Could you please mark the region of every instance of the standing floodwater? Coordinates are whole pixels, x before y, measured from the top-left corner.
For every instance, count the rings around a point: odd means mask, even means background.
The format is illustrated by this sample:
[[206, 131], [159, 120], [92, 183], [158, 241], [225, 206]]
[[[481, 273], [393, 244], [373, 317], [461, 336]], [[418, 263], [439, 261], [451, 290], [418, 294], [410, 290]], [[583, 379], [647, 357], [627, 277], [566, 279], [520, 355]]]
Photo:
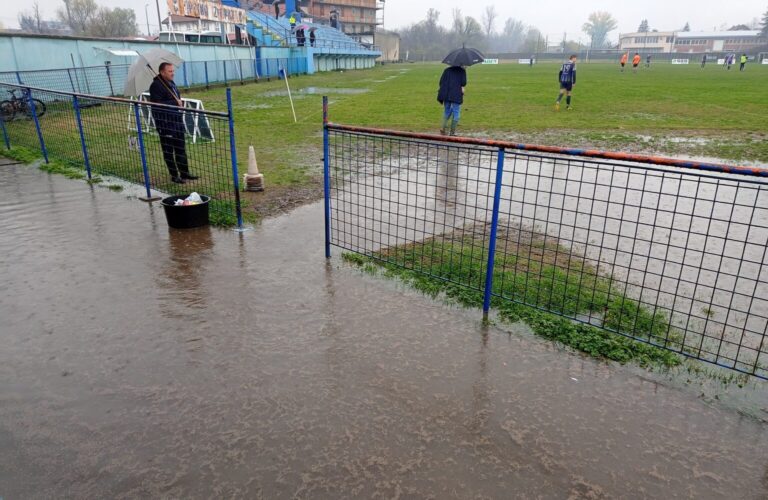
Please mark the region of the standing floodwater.
[[[242, 235], [213, 228], [170, 233], [160, 208], [18, 165], [0, 167], [0, 273], [2, 277], [0, 381], [0, 498], [225, 498], [535, 498], [639, 498], [764, 498], [768, 493], [768, 432], [759, 420], [699, 398], [698, 388], [673, 388], [641, 370], [584, 359], [520, 333], [481, 328], [476, 311], [461, 311], [337, 264], [326, 266], [322, 253], [322, 208], [311, 205]], [[726, 395], [760, 411], [768, 404], [763, 384], [754, 389], [732, 389]]]

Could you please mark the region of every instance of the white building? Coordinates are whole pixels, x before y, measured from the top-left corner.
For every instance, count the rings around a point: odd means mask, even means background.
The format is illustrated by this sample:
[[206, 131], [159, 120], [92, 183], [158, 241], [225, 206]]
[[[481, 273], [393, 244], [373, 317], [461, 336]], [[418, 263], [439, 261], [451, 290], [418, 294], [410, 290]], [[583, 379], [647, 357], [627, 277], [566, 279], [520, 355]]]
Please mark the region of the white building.
[[669, 31], [667, 32], [641, 32], [622, 34], [620, 36], [620, 49], [624, 52], [657, 53], [670, 53], [673, 51], [676, 33]]

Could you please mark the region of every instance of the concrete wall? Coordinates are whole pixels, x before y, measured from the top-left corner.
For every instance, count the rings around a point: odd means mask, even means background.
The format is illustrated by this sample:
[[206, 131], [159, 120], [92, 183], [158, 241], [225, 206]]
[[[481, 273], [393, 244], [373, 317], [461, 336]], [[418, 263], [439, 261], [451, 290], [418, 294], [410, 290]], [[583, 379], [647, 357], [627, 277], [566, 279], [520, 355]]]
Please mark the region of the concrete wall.
[[216, 61], [254, 58], [255, 49], [251, 47], [204, 44], [153, 42], [137, 40], [111, 40], [69, 37], [12, 34], [0, 33], [0, 72], [71, 68], [73, 58], [77, 67], [88, 66], [102, 66], [107, 60], [116, 65], [132, 63], [136, 58], [114, 56], [100, 49], [112, 48], [133, 49], [140, 53], [158, 47], [177, 53], [182, 59], [189, 62], [202, 61]]
[[376, 32], [375, 39], [375, 43], [383, 55], [378, 59], [383, 62], [396, 62], [400, 60], [400, 36], [395, 33], [380, 30]]

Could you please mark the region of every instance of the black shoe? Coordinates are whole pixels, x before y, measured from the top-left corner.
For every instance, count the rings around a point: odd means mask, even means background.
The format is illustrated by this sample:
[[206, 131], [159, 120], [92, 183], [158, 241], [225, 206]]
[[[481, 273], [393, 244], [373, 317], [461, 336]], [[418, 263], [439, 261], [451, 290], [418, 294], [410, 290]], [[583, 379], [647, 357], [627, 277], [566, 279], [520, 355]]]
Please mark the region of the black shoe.
[[185, 184], [185, 180], [183, 178], [179, 177], [173, 177], [172, 176], [171, 181], [178, 184]]
[[189, 180], [195, 180], [199, 179], [199, 176], [197, 176], [187, 173], [182, 173], [181, 176], [182, 179]]

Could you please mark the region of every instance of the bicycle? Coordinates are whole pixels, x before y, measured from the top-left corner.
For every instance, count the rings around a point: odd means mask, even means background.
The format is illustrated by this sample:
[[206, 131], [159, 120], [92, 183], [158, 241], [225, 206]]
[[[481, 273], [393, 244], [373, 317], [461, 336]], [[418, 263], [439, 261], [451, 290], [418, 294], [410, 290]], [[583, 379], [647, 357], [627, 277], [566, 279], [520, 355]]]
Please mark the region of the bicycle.
[[[19, 89], [12, 89], [7, 91], [11, 96], [11, 99], [0, 102], [0, 116], [5, 121], [13, 120], [17, 114], [21, 114], [25, 115], [29, 118], [33, 118], [32, 111], [30, 104], [30, 90], [21, 88], [22, 96], [15, 95]], [[46, 111], [46, 106], [41, 100], [32, 98], [31, 100], [34, 104], [34, 108], [35, 114], [38, 118], [44, 115]]]

